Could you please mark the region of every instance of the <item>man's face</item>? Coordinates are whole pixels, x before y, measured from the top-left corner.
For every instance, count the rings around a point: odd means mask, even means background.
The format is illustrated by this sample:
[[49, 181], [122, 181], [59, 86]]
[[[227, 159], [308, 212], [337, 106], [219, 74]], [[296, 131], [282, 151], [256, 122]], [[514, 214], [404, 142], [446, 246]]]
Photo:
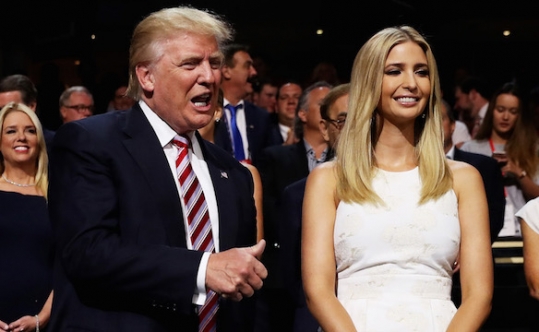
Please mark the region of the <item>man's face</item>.
[[115, 91], [113, 99], [113, 106], [114, 110], [126, 110], [130, 108], [135, 104], [135, 100], [132, 98], [126, 95], [127, 86], [122, 86], [118, 88]]
[[472, 102], [470, 98], [469, 94], [464, 93], [458, 86], [455, 90], [455, 104], [454, 106], [456, 110], [465, 112], [465, 113], [469, 114], [472, 112], [473, 106]]
[[278, 114], [279, 122], [286, 124], [294, 120], [297, 107], [300, 98], [302, 93], [302, 89], [299, 85], [292, 83], [288, 83], [280, 87], [279, 97], [277, 101], [276, 107], [276, 111]]
[[65, 103], [65, 104], [60, 107], [60, 113], [64, 123], [79, 120], [91, 116], [93, 113], [94, 105], [93, 98], [87, 94], [82, 92], [73, 92]]
[[267, 110], [268, 112], [273, 113], [275, 112], [276, 100], [277, 87], [273, 85], [269, 84], [264, 84], [259, 94], [258, 99], [258, 106], [263, 108]]
[[444, 104], [442, 102], [442, 108], [441, 106], [442, 114], [442, 125], [444, 140], [444, 147], [447, 146], [452, 145], [452, 135], [454, 131], [455, 127], [455, 123], [452, 123], [448, 116], [448, 111]]
[[[20, 104], [24, 104], [22, 98], [21, 92], [19, 91], [8, 91], [6, 92], [1, 92], [0, 95], [0, 109], [4, 107], [7, 104], [11, 102], [19, 103]], [[35, 111], [36, 104], [34, 103], [31, 105], [26, 105]]]
[[214, 37], [186, 33], [182, 33], [162, 43], [162, 56], [153, 64], [138, 64], [137, 69], [137, 76], [144, 91], [143, 99], [156, 114], [160, 117], [175, 131], [180, 134], [196, 130], [205, 126], [211, 121], [216, 107], [221, 75], [222, 54], [219, 50], [217, 42]]
[[255, 77], [257, 74], [256, 70], [253, 65], [253, 61], [249, 53], [243, 51], [239, 51], [234, 54], [233, 59], [234, 63], [235, 63], [234, 67], [225, 67], [222, 69], [226, 72], [225, 74], [230, 81], [238, 90], [241, 90], [242, 98], [244, 98], [248, 95], [253, 93], [253, 88], [251, 83], [251, 79]]
[[347, 94], [340, 97], [329, 107], [328, 114], [330, 120], [320, 120], [320, 128], [322, 133], [324, 137], [328, 142], [330, 146], [334, 147], [337, 140], [345, 123], [347, 117], [348, 109], [348, 103], [349, 95]]
[[309, 93], [308, 100], [307, 110], [301, 109], [298, 113], [298, 115], [301, 120], [307, 127], [312, 129], [319, 130], [319, 124], [321, 119], [320, 110], [320, 104], [322, 100], [331, 89], [328, 87], [320, 87], [313, 90]]

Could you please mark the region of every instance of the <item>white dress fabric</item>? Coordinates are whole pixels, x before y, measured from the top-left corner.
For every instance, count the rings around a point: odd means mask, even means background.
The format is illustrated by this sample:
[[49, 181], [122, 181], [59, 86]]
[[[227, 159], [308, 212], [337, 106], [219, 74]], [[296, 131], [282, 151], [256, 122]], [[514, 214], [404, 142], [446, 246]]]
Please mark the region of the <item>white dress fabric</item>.
[[373, 182], [374, 189], [387, 205], [378, 207], [372, 204], [340, 203], [337, 209], [334, 232], [334, 242], [338, 276], [337, 293], [338, 298], [350, 315], [358, 331], [409, 332], [414, 331], [431, 332], [445, 331], [456, 311], [456, 307], [451, 300], [452, 268], [459, 252], [460, 234], [456, 193], [452, 189], [437, 200], [418, 206], [421, 187], [418, 167], [407, 172], [390, 172], [378, 170]]
[[516, 217], [518, 217], [521, 222], [525, 222], [535, 233], [539, 234], [539, 197], [537, 197], [528, 201], [520, 210], [515, 213]]

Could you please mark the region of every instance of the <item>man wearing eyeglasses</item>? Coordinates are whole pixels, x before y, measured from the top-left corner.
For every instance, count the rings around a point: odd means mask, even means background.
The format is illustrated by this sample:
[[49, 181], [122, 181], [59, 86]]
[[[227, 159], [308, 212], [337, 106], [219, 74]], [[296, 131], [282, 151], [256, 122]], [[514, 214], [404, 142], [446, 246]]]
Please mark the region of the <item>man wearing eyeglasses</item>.
[[[280, 221], [278, 227], [280, 236], [281, 264], [284, 285], [293, 300], [294, 306], [293, 332], [318, 332], [318, 323], [311, 314], [307, 307], [303, 290], [301, 272], [301, 227], [303, 198], [305, 190], [306, 177], [286, 187], [283, 192], [279, 209]], [[346, 121], [350, 88], [350, 83], [337, 85], [331, 89], [320, 103], [320, 130], [332, 150], [335, 146]]]
[[69, 122], [86, 118], [94, 114], [94, 101], [93, 96], [87, 88], [83, 86], [72, 86], [64, 91], [61, 95], [59, 100], [61, 117], [64, 124]]
[[295, 133], [299, 141], [289, 145], [276, 145], [268, 147], [263, 150], [258, 169], [262, 178], [263, 200], [264, 235], [268, 245], [264, 254], [262, 261], [268, 270], [268, 275], [261, 293], [262, 305], [267, 304], [269, 318], [259, 317], [260, 320], [267, 319], [271, 331], [289, 331], [293, 321], [294, 309], [291, 298], [284, 288], [280, 264], [281, 256], [289, 254], [280, 250], [279, 227], [281, 223], [279, 212], [282, 194], [286, 186], [307, 176], [312, 169], [329, 158], [330, 149], [319, 128], [319, 123], [321, 119], [320, 110], [320, 103], [333, 86], [324, 81], [319, 81], [304, 89], [300, 96], [295, 115]]

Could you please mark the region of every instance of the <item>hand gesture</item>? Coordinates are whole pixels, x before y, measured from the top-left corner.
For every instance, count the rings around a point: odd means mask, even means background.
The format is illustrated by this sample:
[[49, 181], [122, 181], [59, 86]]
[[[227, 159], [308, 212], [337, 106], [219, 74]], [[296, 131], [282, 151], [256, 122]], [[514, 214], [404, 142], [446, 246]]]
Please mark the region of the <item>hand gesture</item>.
[[261, 289], [264, 280], [267, 276], [267, 270], [259, 260], [265, 248], [265, 240], [262, 240], [255, 245], [250, 247], [229, 249], [223, 252], [211, 254], [208, 263], [206, 274], [206, 286], [220, 295], [231, 299], [235, 301], [240, 301], [244, 296], [249, 297], [253, 295], [255, 290]]
[[[20, 318], [14, 322], [11, 323], [6, 331], [19, 332], [25, 332], [34, 331], [36, 328], [37, 322], [35, 316], [31, 316], [27, 315]], [[4, 324], [0, 324], [1, 327]]]
[[9, 325], [1, 320], [0, 321], [0, 332], [4, 332], [9, 331]]

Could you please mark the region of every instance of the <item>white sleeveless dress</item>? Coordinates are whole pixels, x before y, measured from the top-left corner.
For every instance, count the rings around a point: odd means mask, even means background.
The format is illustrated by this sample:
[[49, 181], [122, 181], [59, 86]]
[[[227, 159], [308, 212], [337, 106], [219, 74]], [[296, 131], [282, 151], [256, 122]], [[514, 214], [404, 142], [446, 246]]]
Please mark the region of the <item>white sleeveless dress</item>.
[[337, 209], [334, 233], [334, 240], [338, 277], [337, 293], [338, 298], [350, 315], [358, 331], [408, 332], [415, 331], [426, 332], [445, 331], [456, 311], [456, 307], [450, 298], [452, 283], [452, 268], [459, 251], [460, 232], [456, 194], [451, 190], [437, 200], [418, 207], [421, 185], [417, 166], [414, 170], [403, 172], [390, 172], [379, 170], [373, 182], [374, 189], [386, 203], [386, 207], [377, 207], [371, 204], [340, 203]]

